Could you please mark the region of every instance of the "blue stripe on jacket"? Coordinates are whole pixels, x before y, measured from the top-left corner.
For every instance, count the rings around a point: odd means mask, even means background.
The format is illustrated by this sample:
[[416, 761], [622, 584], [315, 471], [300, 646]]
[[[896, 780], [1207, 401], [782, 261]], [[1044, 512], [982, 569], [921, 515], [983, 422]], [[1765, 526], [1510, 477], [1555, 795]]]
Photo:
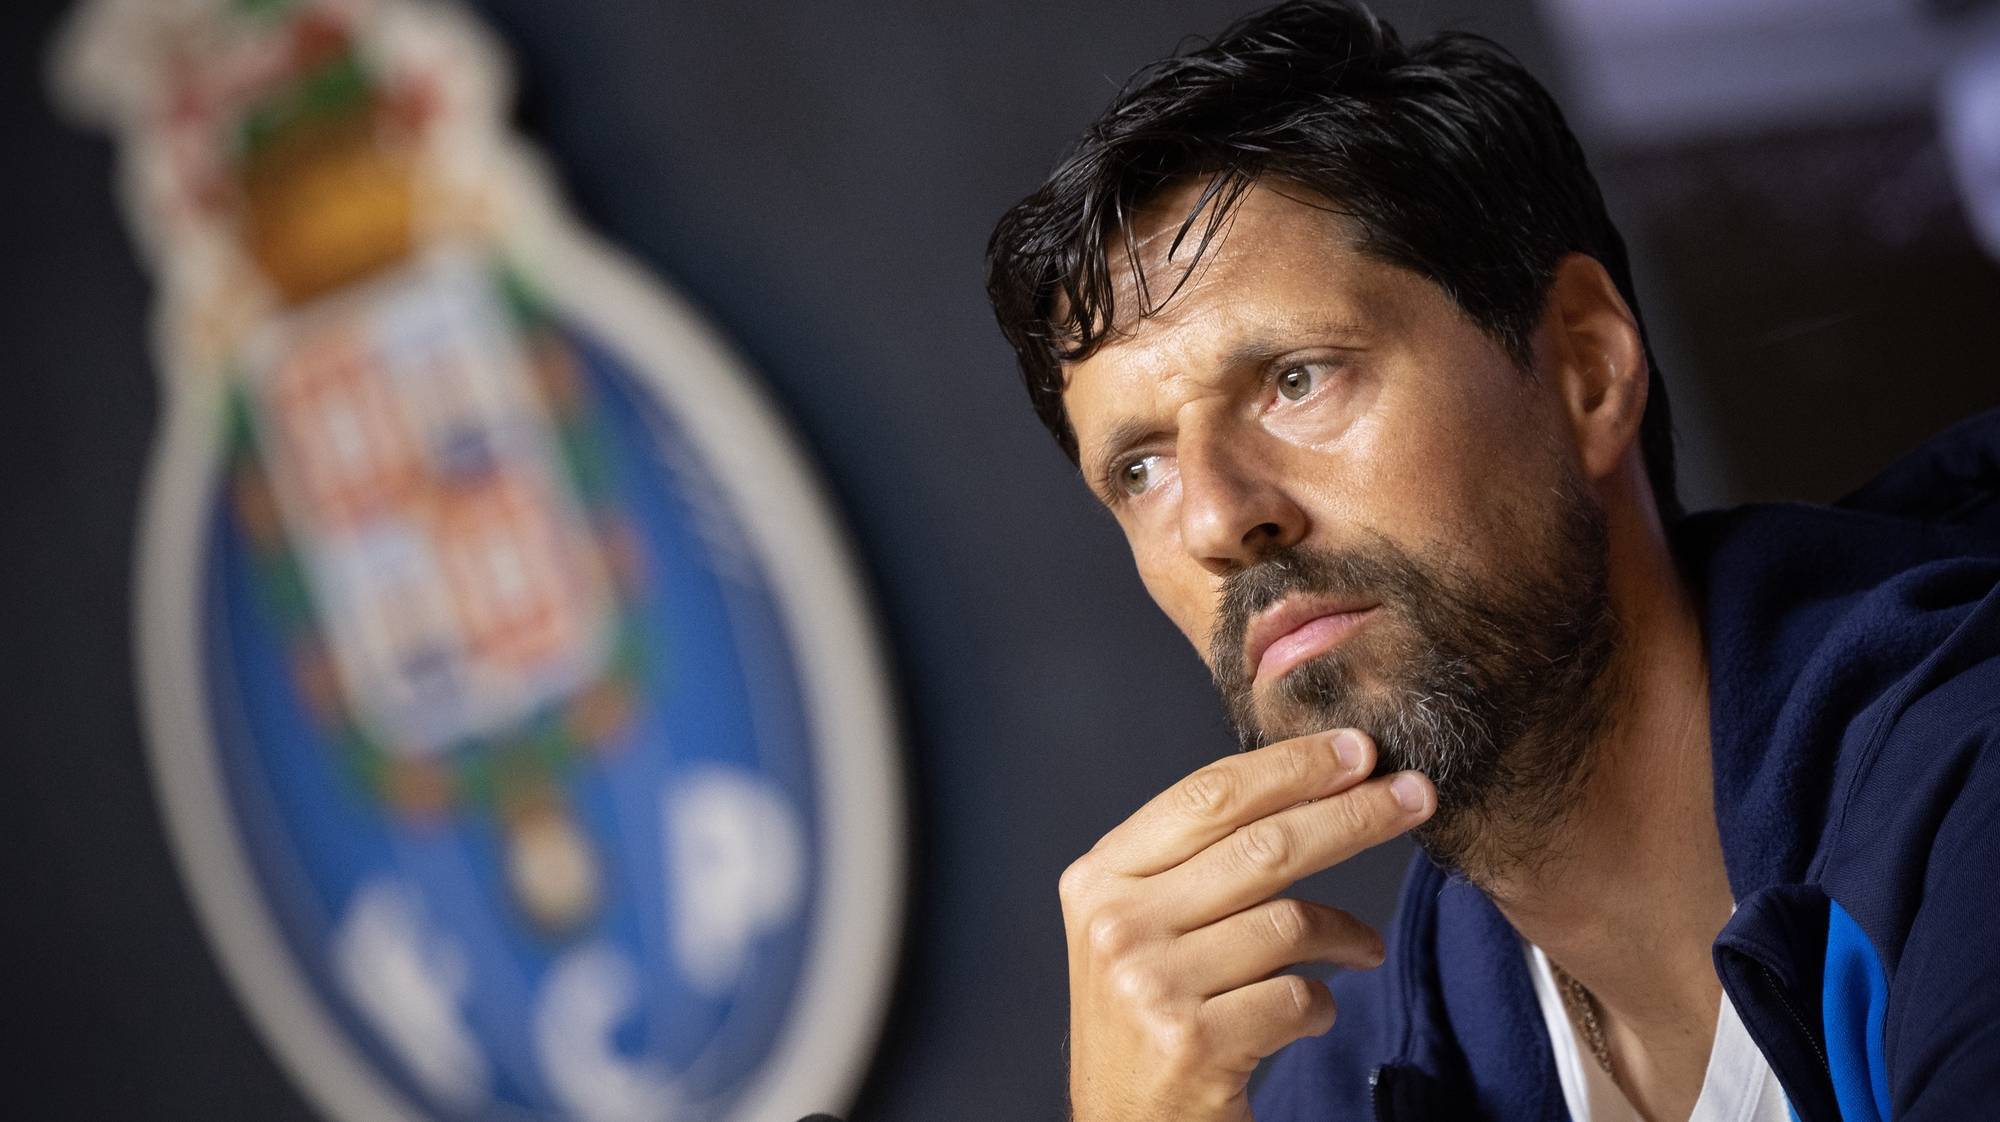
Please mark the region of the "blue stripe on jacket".
[[1843, 1122], [1889, 1122], [1891, 1110], [1884, 1046], [1889, 987], [1881, 959], [1858, 924], [1836, 900], [1830, 904], [1822, 1005], [1828, 1063]]

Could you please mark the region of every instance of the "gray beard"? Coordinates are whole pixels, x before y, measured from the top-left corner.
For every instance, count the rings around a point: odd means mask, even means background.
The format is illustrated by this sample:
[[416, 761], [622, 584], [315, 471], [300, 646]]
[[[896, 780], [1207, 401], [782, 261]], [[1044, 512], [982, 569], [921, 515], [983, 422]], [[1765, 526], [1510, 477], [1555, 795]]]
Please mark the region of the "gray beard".
[[[1421, 559], [1380, 538], [1361, 549], [1338, 553], [1296, 546], [1274, 552], [1226, 580], [1209, 663], [1244, 750], [1318, 731], [1352, 726], [1372, 735], [1378, 748], [1377, 775], [1411, 768], [1426, 773], [1438, 791], [1437, 813], [1413, 835], [1437, 865], [1479, 883], [1539, 863], [1586, 781], [1616, 693], [1610, 671], [1619, 636], [1608, 589], [1608, 541], [1603, 515], [1578, 481], [1566, 478], [1538, 536], [1529, 531], [1498, 577], [1477, 578], [1447, 560]], [[1259, 611], [1294, 593], [1379, 602], [1375, 618], [1338, 648], [1297, 666], [1267, 689], [1260, 707], [1241, 645], [1249, 620]]]

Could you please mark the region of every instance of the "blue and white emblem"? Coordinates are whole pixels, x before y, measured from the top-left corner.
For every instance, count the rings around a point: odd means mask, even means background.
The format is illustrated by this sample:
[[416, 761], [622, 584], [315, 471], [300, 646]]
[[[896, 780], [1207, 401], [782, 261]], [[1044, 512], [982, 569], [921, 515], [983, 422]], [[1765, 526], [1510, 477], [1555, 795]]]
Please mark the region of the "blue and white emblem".
[[486, 36], [456, 8], [407, 0], [91, 0], [67, 34], [60, 73], [67, 102], [119, 132], [128, 205], [162, 287], [157, 336], [167, 405], [142, 531], [139, 665], [157, 784], [184, 875], [227, 973], [274, 1051], [323, 1111], [340, 1120], [576, 1119], [585, 1122], [767, 1122], [845, 1106], [864, 1072], [888, 994], [901, 911], [901, 797], [890, 695], [877, 639], [846, 548], [805, 463], [736, 361], [686, 308], [574, 226], [524, 148], [504, 132], [504, 70]]

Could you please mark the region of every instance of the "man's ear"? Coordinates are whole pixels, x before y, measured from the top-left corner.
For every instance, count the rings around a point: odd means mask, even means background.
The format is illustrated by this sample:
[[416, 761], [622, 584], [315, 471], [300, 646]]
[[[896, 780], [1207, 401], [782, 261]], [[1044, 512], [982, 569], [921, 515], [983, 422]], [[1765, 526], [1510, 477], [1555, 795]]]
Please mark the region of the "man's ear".
[[1559, 261], [1539, 330], [1544, 349], [1544, 376], [1552, 378], [1577, 451], [1579, 466], [1587, 479], [1600, 480], [1613, 473], [1637, 443], [1648, 394], [1649, 370], [1637, 322], [1600, 261], [1574, 252]]

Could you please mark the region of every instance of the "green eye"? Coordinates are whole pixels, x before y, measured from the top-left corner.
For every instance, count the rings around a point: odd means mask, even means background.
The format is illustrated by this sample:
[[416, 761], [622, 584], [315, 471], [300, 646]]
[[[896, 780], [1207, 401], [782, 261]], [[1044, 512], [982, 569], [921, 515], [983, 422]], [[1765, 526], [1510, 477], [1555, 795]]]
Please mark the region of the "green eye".
[[1311, 392], [1315, 381], [1311, 368], [1306, 366], [1295, 366], [1284, 371], [1278, 378], [1278, 390], [1286, 399], [1295, 401], [1303, 398]]
[[1131, 461], [1118, 471], [1118, 482], [1122, 490], [1130, 496], [1140, 495], [1148, 488], [1150, 471], [1147, 457]]

